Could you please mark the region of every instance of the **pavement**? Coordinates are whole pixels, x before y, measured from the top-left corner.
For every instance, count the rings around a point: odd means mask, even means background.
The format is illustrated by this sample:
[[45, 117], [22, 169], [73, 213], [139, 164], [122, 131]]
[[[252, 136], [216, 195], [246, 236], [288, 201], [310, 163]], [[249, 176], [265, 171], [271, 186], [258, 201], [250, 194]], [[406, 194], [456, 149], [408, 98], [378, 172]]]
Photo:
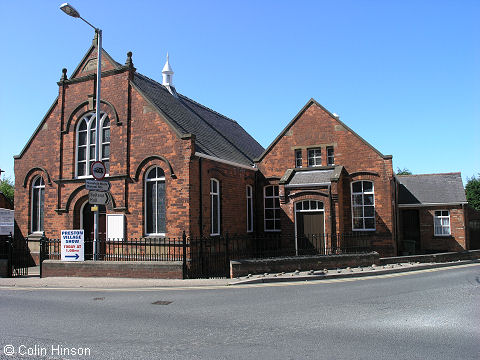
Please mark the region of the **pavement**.
[[374, 265], [366, 267], [342, 268], [319, 271], [297, 271], [290, 273], [267, 273], [259, 275], [252, 275], [231, 279], [224, 278], [208, 279], [141, 279], [94, 277], [57, 277], [39, 278], [39, 267], [29, 269], [29, 275], [11, 278], [0, 278], [0, 289], [30, 288], [35, 289], [41, 288], [62, 289], [123, 289], [168, 288], [187, 288], [233, 286], [264, 283], [309, 281], [359, 277], [364, 277], [407, 272], [446, 267], [468, 264], [480, 264], [480, 260], [467, 260], [442, 263], [422, 263], [414, 262], [391, 264], [382, 266]]

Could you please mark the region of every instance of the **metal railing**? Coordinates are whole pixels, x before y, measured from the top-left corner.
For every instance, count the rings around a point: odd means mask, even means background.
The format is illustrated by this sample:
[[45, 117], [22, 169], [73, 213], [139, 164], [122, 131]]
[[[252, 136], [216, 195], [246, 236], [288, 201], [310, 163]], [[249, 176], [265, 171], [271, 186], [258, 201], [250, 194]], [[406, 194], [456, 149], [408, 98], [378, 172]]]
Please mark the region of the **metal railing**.
[[7, 260], [5, 276], [10, 277], [28, 275], [28, 267], [32, 265], [33, 261], [30, 254], [30, 250], [28, 244], [28, 239], [15, 239], [11, 236], [2, 236], [0, 239], [0, 259]]
[[[213, 277], [221, 277], [228, 276], [230, 260], [235, 260], [253, 258], [269, 258], [308, 255], [322, 255], [371, 252], [373, 239], [378, 238], [378, 235], [362, 234], [313, 234], [296, 238], [284, 237], [280, 234], [248, 235], [229, 235], [209, 237], [187, 237], [185, 233], [180, 238], [158, 238], [110, 239], [98, 241], [97, 261], [183, 261], [184, 278]], [[51, 239], [43, 238], [41, 242], [40, 261], [48, 259], [61, 260], [61, 239]], [[85, 260], [92, 260], [94, 242], [87, 238], [84, 242], [84, 250]]]

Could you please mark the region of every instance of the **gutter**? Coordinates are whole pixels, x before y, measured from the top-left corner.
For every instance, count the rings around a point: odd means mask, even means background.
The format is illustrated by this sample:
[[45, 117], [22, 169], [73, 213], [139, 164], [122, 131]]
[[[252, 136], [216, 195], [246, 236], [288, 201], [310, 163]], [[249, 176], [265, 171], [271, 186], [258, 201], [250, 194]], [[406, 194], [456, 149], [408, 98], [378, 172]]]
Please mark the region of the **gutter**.
[[241, 164], [227, 160], [226, 160], [216, 157], [204, 154], [196, 151], [194, 155], [200, 158], [204, 158], [210, 160], [226, 164], [241, 168], [250, 170], [254, 171], [258, 171], [258, 168], [253, 165], [251, 166]]
[[453, 203], [431, 203], [411, 204], [398, 204], [398, 207], [401, 208], [410, 208], [414, 207], [417, 208], [424, 207], [441, 206], [445, 206], [464, 205], [468, 203], [466, 202], [455, 202]]
[[327, 182], [329, 183], [320, 183], [302, 184], [289, 184], [285, 185], [285, 188], [301, 188], [318, 187], [322, 187], [326, 186], [330, 187], [331, 183], [332, 182]]

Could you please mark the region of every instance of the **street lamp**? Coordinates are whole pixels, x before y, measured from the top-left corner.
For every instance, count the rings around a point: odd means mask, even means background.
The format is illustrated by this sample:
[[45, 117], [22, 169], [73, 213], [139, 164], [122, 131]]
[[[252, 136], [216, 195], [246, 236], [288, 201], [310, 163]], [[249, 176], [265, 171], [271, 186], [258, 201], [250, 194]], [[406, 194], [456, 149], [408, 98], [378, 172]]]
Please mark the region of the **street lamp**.
[[[94, 26], [86, 20], [80, 16], [79, 12], [72, 6], [67, 3], [65, 3], [60, 6], [61, 10], [68, 15], [82, 20], [95, 30], [97, 37], [98, 42], [97, 47], [97, 73], [96, 96], [96, 114], [95, 118], [96, 123], [95, 132], [95, 161], [100, 161], [99, 154], [100, 121], [100, 106], [101, 74], [101, 65], [102, 43], [102, 30]], [[98, 209], [94, 213], [94, 260], [97, 260], [98, 252], [98, 241], [99, 219], [99, 213]]]

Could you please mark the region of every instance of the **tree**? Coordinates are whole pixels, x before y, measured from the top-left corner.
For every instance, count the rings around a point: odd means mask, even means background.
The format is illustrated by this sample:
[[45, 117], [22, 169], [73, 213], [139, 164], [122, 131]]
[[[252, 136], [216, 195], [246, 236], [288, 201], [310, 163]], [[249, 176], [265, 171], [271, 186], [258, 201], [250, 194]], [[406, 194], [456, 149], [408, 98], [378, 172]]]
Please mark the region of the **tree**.
[[467, 182], [465, 190], [466, 192], [466, 197], [469, 204], [471, 206], [475, 209], [480, 211], [480, 174], [479, 172], [479, 177], [472, 176], [472, 178], [467, 178]]
[[402, 169], [401, 170], [398, 166], [397, 169], [396, 174], [399, 175], [412, 175], [412, 172], [406, 168]]
[[12, 180], [8, 177], [3, 176], [5, 177], [0, 181], [0, 192], [2, 192], [13, 205], [14, 202], [14, 184]]

